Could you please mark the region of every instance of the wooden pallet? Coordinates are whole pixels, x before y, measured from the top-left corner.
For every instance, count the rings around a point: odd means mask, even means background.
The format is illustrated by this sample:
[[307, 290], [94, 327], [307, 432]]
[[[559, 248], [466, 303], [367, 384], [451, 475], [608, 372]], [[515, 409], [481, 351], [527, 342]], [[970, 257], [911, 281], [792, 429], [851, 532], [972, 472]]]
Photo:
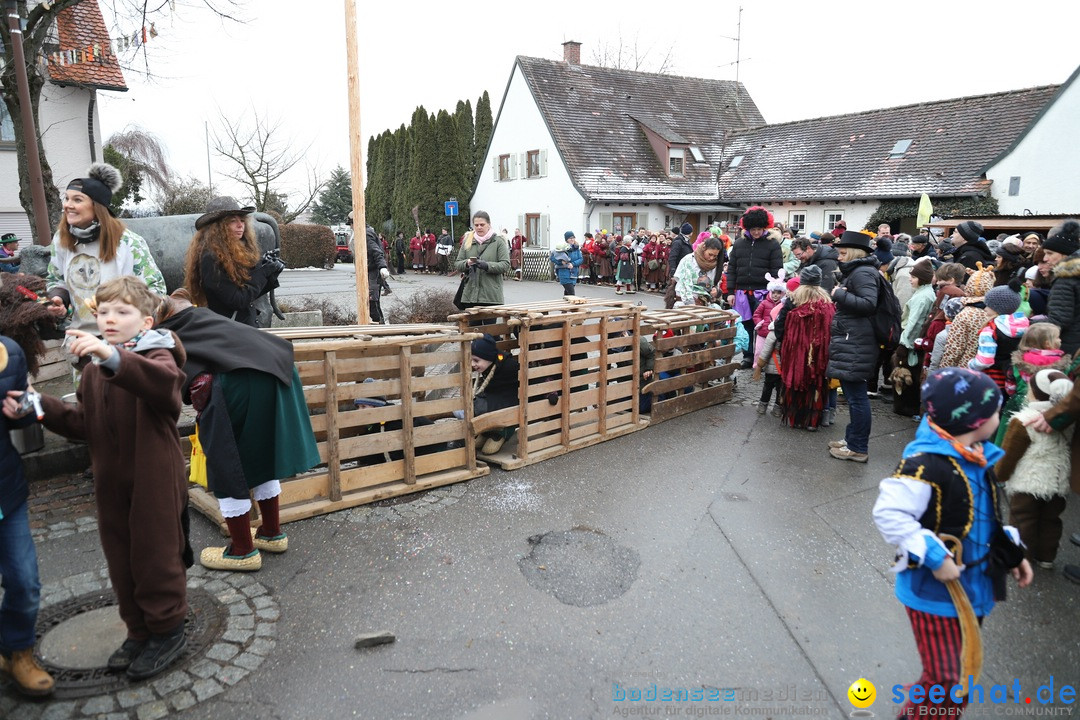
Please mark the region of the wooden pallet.
[[[655, 423], [729, 400], [733, 391], [732, 376], [737, 366], [732, 360], [735, 351], [734, 340], [739, 316], [730, 312], [704, 307], [686, 307], [667, 310], [647, 310], [642, 313], [641, 332], [651, 336], [656, 355], [653, 380], [643, 388], [643, 392], [652, 392], [654, 397], [649, 420]], [[660, 373], [668, 373], [670, 377], [660, 379]]]
[[[288, 522], [486, 475], [490, 468], [476, 459], [474, 434], [470, 430], [472, 411], [470, 377], [471, 341], [479, 335], [443, 328], [433, 334], [425, 327], [411, 333], [397, 325], [399, 335], [361, 333], [363, 337], [315, 337], [323, 328], [311, 329], [294, 339], [295, 364], [302, 382], [321, 462], [314, 470], [282, 480], [281, 522]], [[217, 501], [203, 488], [193, 485], [189, 495], [193, 506], [224, 528]], [[357, 400], [381, 399], [389, 403], [381, 407], [357, 404]], [[435, 421], [428, 425], [414, 424], [415, 417]], [[453, 411], [461, 411], [465, 419], [454, 417]]]
[[[640, 386], [640, 362], [638, 342], [641, 309], [628, 301], [576, 300], [555, 300], [508, 306], [473, 308], [449, 319], [458, 322], [462, 331], [486, 332], [496, 337], [500, 350], [515, 354], [520, 364], [519, 405], [474, 417], [472, 427], [477, 434], [497, 428], [516, 427], [517, 431], [498, 453], [483, 457], [509, 471], [642, 429], [649, 423], [640, 416], [637, 400]], [[554, 405], [548, 399], [553, 392]]]

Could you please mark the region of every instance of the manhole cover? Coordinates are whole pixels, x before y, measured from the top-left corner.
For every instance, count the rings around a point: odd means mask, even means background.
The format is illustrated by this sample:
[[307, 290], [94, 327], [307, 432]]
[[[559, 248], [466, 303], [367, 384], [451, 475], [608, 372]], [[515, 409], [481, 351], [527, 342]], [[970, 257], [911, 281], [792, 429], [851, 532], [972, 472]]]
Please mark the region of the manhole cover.
[[633, 549], [618, 545], [610, 538], [598, 531], [581, 527], [561, 532], [554, 531], [531, 537], [527, 541], [533, 546], [530, 554], [519, 561], [519, 567], [531, 586], [552, 595], [565, 604], [586, 607], [606, 603], [624, 594], [636, 579], [640, 558]]
[[[121, 622], [118, 627], [114, 624], [116, 599], [111, 591], [84, 594], [43, 608], [38, 615], [37, 633], [43, 666], [56, 680], [54, 699], [74, 699], [118, 691], [132, 686], [123, 673], [110, 673], [104, 665], [109, 655], [123, 640], [126, 634]], [[189, 611], [186, 619], [188, 640], [187, 647], [173, 669], [184, 667], [190, 659], [202, 657], [207, 649], [224, 634], [226, 611], [223, 605], [205, 590], [188, 588]], [[113, 634], [107, 653], [99, 644]]]

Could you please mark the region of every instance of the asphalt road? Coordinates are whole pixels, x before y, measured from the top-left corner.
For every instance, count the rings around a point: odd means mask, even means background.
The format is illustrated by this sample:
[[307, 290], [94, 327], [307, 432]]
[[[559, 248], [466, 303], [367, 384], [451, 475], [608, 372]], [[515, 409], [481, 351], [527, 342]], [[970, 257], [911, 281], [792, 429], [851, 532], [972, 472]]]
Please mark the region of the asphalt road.
[[[879, 479], [891, 473], [916, 425], [877, 401], [868, 465], [837, 461], [827, 456], [827, 441], [841, 437], [847, 412], [841, 407], [837, 426], [814, 433], [787, 429], [751, 406], [759, 390], [742, 371], [734, 400], [609, 442], [509, 473], [502, 472], [403, 501], [359, 508], [288, 525], [290, 550], [266, 559], [256, 578], [279, 608], [273, 652], [248, 676], [171, 718], [444, 718], [479, 720], [727, 715], [845, 717], [853, 710], [846, 689], [862, 676], [877, 686], [876, 717], [892, 717], [891, 686], [916, 681], [920, 667], [906, 616], [892, 594], [891, 549], [878, 536], [869, 517]], [[981, 685], [1021, 683], [1024, 695], [1008, 713], [1028, 709], [1022, 699], [1053, 679], [1056, 690], [1080, 680], [1079, 588], [1060, 576], [1062, 562], [1080, 563], [1080, 549], [1063, 540], [1058, 572], [1037, 571], [1033, 587], [1011, 593], [984, 625], [985, 663]], [[43, 581], [49, 583], [105, 565], [95, 538], [68, 536], [39, 543]], [[285, 274], [282, 293], [347, 294], [348, 268]], [[508, 302], [557, 295], [557, 284], [507, 282]], [[68, 717], [56, 703], [15, 706], [12, 718]], [[395, 632], [395, 644], [356, 650], [356, 637], [380, 629]], [[631, 698], [683, 688], [701, 694], [700, 700], [641, 702]], [[208, 521], [195, 517], [196, 549], [222, 540]], [[393, 284], [396, 292], [455, 280], [408, 275]], [[1065, 513], [1066, 533], [1080, 529], [1080, 512], [1073, 502]], [[968, 716], [1002, 715], [1006, 706], [970, 707]], [[658, 297], [635, 295], [650, 306]]]

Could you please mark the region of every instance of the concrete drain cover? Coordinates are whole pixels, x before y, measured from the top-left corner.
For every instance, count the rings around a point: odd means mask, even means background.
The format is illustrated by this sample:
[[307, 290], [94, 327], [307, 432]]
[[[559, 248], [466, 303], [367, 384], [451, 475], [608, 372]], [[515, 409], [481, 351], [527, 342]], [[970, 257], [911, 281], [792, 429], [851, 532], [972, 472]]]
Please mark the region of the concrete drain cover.
[[608, 602], [623, 595], [636, 579], [640, 558], [634, 550], [619, 545], [599, 531], [580, 527], [565, 531], [554, 531], [528, 538], [532, 551], [519, 561], [519, 567], [531, 586], [548, 593], [565, 604], [581, 607], [593, 606]]

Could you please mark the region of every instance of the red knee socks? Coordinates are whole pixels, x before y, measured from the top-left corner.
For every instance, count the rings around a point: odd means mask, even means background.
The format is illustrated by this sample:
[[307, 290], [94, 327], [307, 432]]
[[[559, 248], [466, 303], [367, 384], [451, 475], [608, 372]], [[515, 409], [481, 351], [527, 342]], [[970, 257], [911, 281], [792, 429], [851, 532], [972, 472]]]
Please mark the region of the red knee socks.
[[236, 517], [224, 518], [229, 530], [231, 541], [231, 547], [226, 551], [229, 555], [242, 557], [250, 554], [254, 549], [250, 529], [250, 511]]
[[279, 515], [279, 500], [280, 496], [276, 496], [266, 500], [258, 501], [259, 510], [262, 516], [262, 523], [258, 531], [258, 536], [266, 538], [274, 538], [281, 534]]

